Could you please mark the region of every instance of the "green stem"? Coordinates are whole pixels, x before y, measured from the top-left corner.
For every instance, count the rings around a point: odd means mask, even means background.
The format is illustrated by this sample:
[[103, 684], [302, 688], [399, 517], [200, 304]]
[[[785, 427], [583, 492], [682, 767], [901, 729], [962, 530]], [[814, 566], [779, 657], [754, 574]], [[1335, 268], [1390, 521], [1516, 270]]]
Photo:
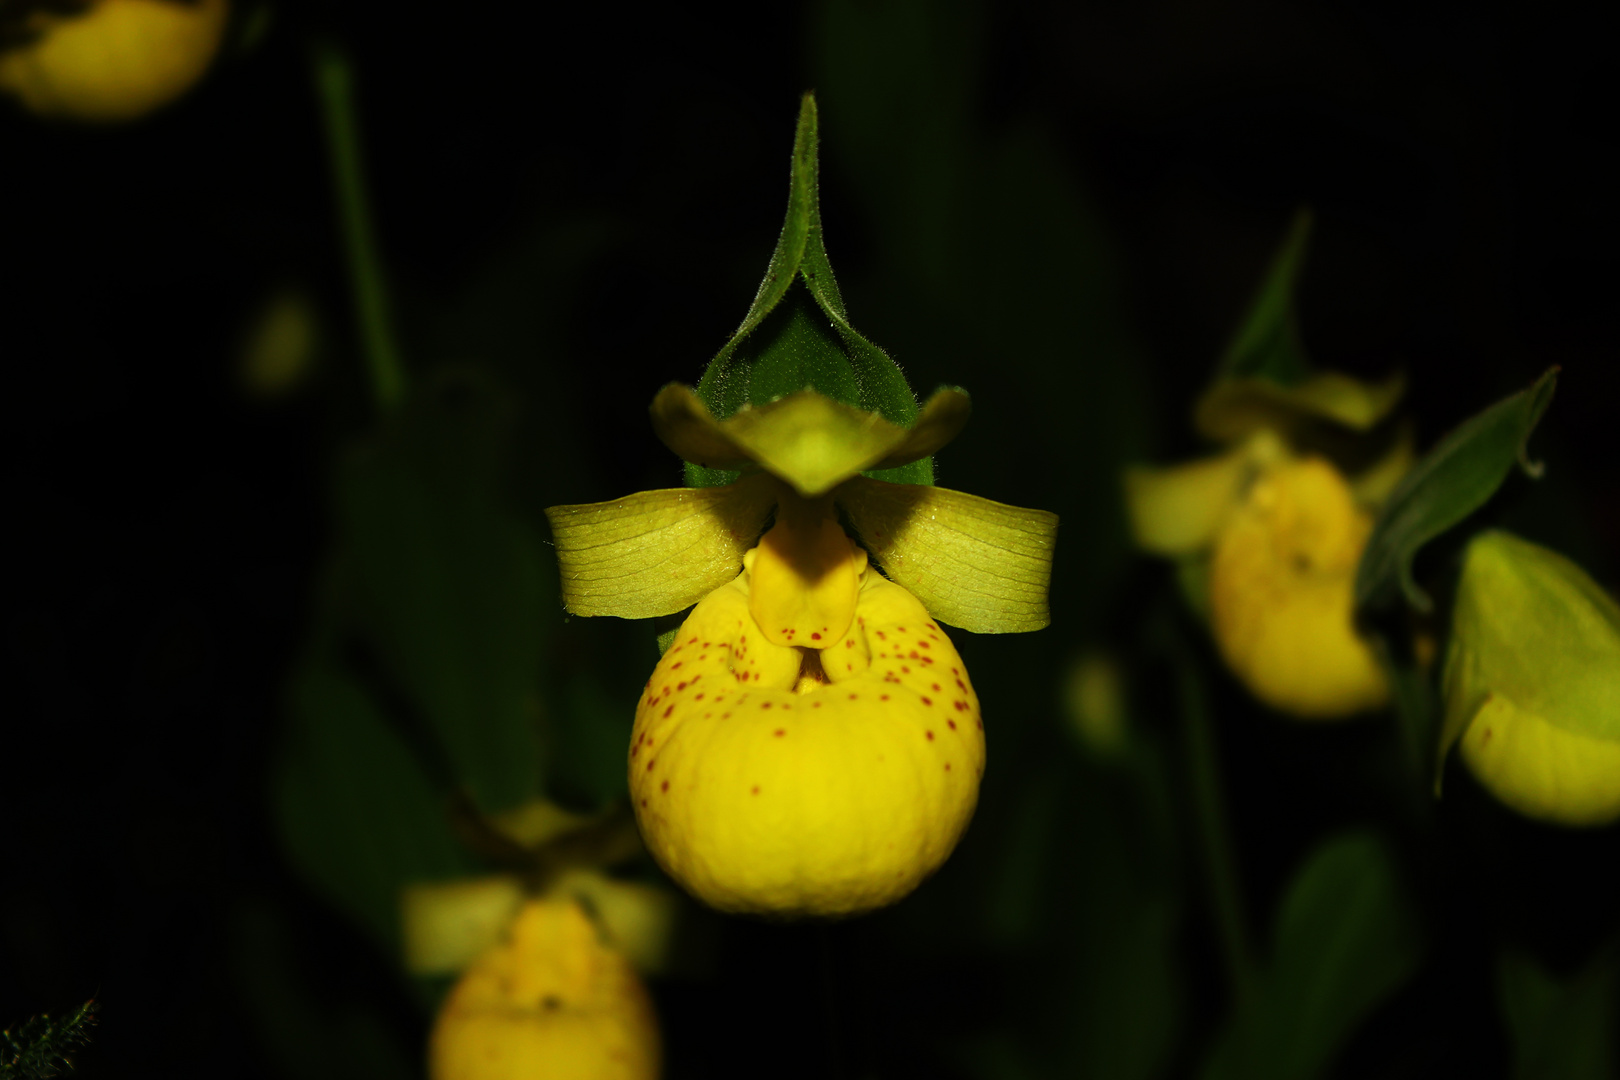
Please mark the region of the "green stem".
[[352, 65], [339, 47], [329, 42], [320, 42], [312, 50], [313, 75], [323, 117], [331, 163], [333, 184], [357, 311], [362, 350], [367, 363], [376, 405], [384, 414], [396, 408], [404, 397], [405, 381], [400, 355], [393, 329], [387, 287], [375, 239], [363, 171], [354, 94]]
[[1208, 703], [1194, 663], [1184, 644], [1177, 641], [1174, 653], [1182, 709], [1183, 729], [1195, 823], [1213, 915], [1235, 1006], [1240, 1008], [1254, 996], [1257, 982], [1257, 965], [1247, 923], [1240, 876], [1234, 852]]

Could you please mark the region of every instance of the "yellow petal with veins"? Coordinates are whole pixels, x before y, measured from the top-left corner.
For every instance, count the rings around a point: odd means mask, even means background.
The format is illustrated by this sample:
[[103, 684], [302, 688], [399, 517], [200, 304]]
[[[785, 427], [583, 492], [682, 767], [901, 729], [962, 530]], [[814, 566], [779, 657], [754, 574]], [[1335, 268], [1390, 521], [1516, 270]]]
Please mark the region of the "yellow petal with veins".
[[758, 547], [744, 556], [751, 582], [750, 613], [765, 639], [776, 645], [821, 649], [844, 636], [854, 616], [861, 575], [867, 564], [867, 555], [849, 539], [832, 516], [830, 501], [820, 508], [789, 495], [779, 507], [779, 521], [761, 539]]
[[972, 815], [985, 756], [979, 704], [955, 648], [918, 601], [902, 588], [868, 569], [862, 579], [854, 620], [846, 634], [822, 651], [774, 645], [761, 634], [750, 614], [750, 580], [746, 573], [700, 602], [657, 667], [638, 705], [629, 765], [631, 793], [644, 841], [665, 872], [695, 896], [717, 909], [780, 915], [846, 915], [887, 905], [905, 896], [945, 861]]
[[649, 618], [683, 610], [740, 572], [743, 554], [754, 546], [777, 498], [777, 489], [766, 476], [754, 476], [724, 487], [667, 489], [639, 493], [608, 502], [547, 508], [561, 573], [561, 589], [564, 607], [573, 615]]
[[933, 454], [958, 433], [972, 411], [967, 395], [957, 390], [941, 389], [930, 398], [910, 428], [902, 428], [876, 414], [848, 406], [811, 390], [799, 391], [762, 406], [746, 407], [723, 421], [716, 420], [690, 387], [672, 383], [663, 388], [650, 407], [655, 431], [667, 446], [688, 462], [712, 468], [739, 469], [755, 464], [790, 484], [802, 496], [813, 499], [866, 469], [897, 467]]
[[1371, 518], [1356, 506], [1344, 478], [1322, 458], [1310, 458], [1274, 469], [1257, 480], [1216, 543], [1209, 574], [1211, 626], [1225, 662], [1258, 698], [1277, 709], [1305, 719], [1335, 719], [1382, 705], [1388, 699], [1388, 683], [1371, 650], [1353, 624], [1352, 588], [1356, 567], [1371, 527]]
[[941, 621], [977, 633], [1002, 633], [1038, 630], [1049, 624], [1048, 590], [1058, 519], [1049, 512], [1015, 507], [936, 486], [894, 484], [856, 477], [840, 486], [835, 495], [862, 541], [888, 577], [912, 593]]
[[596, 928], [574, 899], [529, 900], [511, 925], [505, 940], [486, 951], [464, 974], [447, 997], [434, 1026], [429, 1046], [429, 1075], [432, 1080], [649, 1080], [658, 1075], [661, 1055], [656, 1021], [648, 996], [626, 958], [602, 944]]

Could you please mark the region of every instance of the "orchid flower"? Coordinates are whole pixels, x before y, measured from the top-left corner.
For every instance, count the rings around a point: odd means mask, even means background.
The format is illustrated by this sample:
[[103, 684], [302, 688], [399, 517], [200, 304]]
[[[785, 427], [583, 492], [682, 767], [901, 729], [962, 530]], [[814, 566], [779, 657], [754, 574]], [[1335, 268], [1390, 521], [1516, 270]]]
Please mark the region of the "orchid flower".
[[945, 862], [973, 813], [985, 755], [980, 706], [963, 662], [940, 623], [988, 634], [1039, 629], [1049, 622], [1046, 594], [1057, 518], [929, 485], [890, 484], [860, 474], [924, 459], [950, 440], [968, 419], [968, 398], [955, 389], [936, 392], [908, 429], [806, 389], [717, 421], [689, 387], [670, 384], [651, 405], [655, 430], [669, 447], [693, 465], [744, 471], [742, 478], [724, 487], [651, 491], [604, 503], [549, 509], [567, 609], [573, 614], [647, 618], [693, 608], [650, 678], [639, 703], [629, 756], [630, 792], [645, 844], [670, 877], [716, 909], [787, 915], [844, 915], [893, 903]]

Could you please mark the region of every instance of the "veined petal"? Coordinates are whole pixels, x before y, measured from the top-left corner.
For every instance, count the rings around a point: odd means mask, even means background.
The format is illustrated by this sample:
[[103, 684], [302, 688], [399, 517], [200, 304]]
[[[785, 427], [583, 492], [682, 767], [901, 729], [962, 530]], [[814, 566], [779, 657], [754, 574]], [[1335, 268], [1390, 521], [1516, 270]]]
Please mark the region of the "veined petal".
[[1050, 623], [1047, 593], [1058, 520], [1053, 513], [1011, 506], [935, 486], [899, 485], [858, 477], [844, 483], [835, 495], [866, 547], [890, 579], [913, 593], [938, 620], [978, 633], [1020, 632], [1041, 629]]
[[850, 407], [809, 389], [791, 394], [763, 406], [745, 408], [723, 421], [716, 420], [690, 387], [670, 383], [656, 397], [651, 408], [654, 430], [670, 449], [689, 462], [711, 468], [739, 469], [753, 463], [790, 484], [802, 497], [814, 498], [867, 469], [896, 467], [932, 455], [958, 433], [971, 412], [967, 394], [947, 389], [934, 393], [910, 429], [897, 426], [877, 414]]
[[1179, 465], [1163, 467], [1131, 466], [1124, 473], [1126, 505], [1133, 538], [1139, 547], [1152, 554], [1170, 557], [1190, 555], [1210, 547], [1257, 471], [1287, 459], [1289, 452], [1278, 435], [1264, 428], [1254, 433], [1244, 444], [1226, 453]]
[[1194, 412], [1195, 427], [1203, 436], [1219, 442], [1234, 442], [1262, 429], [1292, 431], [1300, 420], [1327, 420], [1359, 432], [1368, 430], [1389, 414], [1404, 393], [1405, 379], [1399, 372], [1380, 382], [1364, 382], [1337, 372], [1323, 372], [1290, 387], [1262, 378], [1225, 379], [1212, 386], [1199, 401]]
[[744, 553], [755, 545], [778, 495], [768, 476], [753, 476], [723, 487], [666, 489], [639, 493], [603, 503], [551, 507], [547, 510], [561, 571], [564, 608], [574, 615], [648, 618], [682, 611], [739, 573]]

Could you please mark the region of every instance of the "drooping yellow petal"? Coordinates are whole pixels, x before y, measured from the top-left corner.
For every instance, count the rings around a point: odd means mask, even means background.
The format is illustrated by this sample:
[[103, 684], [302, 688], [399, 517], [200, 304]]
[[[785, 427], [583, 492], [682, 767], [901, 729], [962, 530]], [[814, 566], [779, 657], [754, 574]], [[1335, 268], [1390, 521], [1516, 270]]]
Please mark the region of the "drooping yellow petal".
[[1303, 421], [1326, 420], [1357, 431], [1367, 431], [1391, 412], [1405, 391], [1405, 378], [1400, 372], [1380, 382], [1364, 382], [1338, 372], [1322, 372], [1297, 385], [1286, 387], [1264, 378], [1225, 379], [1214, 384], [1199, 401], [1194, 412], [1195, 428], [1205, 437], [1222, 443], [1239, 441], [1260, 429], [1292, 433]]
[[905, 896], [945, 861], [972, 814], [985, 755], [978, 702], [956, 649], [917, 599], [870, 570], [862, 581], [855, 621], [842, 639], [819, 651], [773, 645], [762, 636], [750, 617], [748, 574], [719, 589], [698, 605], [657, 667], [639, 703], [629, 762], [631, 795], [644, 840], [661, 866], [690, 893], [718, 909], [780, 915], [844, 915], [884, 906]]
[[843, 484], [835, 494], [863, 543], [890, 579], [907, 589], [940, 621], [977, 633], [1006, 633], [1041, 629], [1050, 622], [1047, 595], [1058, 520], [1054, 513], [1011, 506], [935, 486], [893, 484], [857, 477]]
[[643, 492], [603, 503], [550, 507], [548, 513], [560, 567], [563, 604], [570, 613], [581, 616], [609, 615], [625, 618], [648, 618], [682, 611], [740, 572], [743, 554], [755, 544], [778, 495], [768, 477], [754, 476], [724, 487], [671, 489]]
[[1459, 582], [1444, 673], [1445, 713], [1440, 746], [1441, 758], [1460, 739], [1463, 758], [1484, 786], [1517, 811], [1542, 820], [1571, 825], [1601, 825], [1620, 819], [1620, 606], [1579, 566], [1555, 552], [1499, 530], [1489, 530], [1470, 541]]
[[866, 567], [867, 555], [848, 538], [833, 516], [830, 499], [816, 506], [789, 494], [780, 505], [777, 523], [762, 537], [758, 547], [744, 556], [751, 580], [750, 613], [765, 639], [776, 645], [822, 649], [844, 636], [854, 617], [861, 576]]
[[901, 428], [878, 415], [850, 407], [811, 390], [800, 391], [761, 406], [742, 409], [724, 421], [716, 421], [690, 387], [670, 383], [656, 397], [651, 408], [654, 429], [667, 446], [688, 462], [713, 468], [740, 469], [755, 464], [790, 484], [802, 496], [813, 499], [866, 469], [897, 467], [933, 454], [958, 433], [970, 414], [970, 399], [958, 390], [940, 390], [929, 399], [911, 428]]
[[485, 952], [465, 973], [447, 997], [434, 1026], [429, 1047], [430, 1080], [655, 1080], [661, 1056], [657, 1025], [648, 996], [627, 960], [601, 942], [597, 930], [574, 899], [558, 899], [528, 901], [511, 925], [505, 940]]
[[1258, 479], [1217, 540], [1209, 575], [1211, 625], [1215, 640], [1229, 667], [1259, 699], [1279, 710], [1307, 719], [1336, 719], [1382, 705], [1388, 698], [1388, 683], [1367, 642], [1357, 632], [1353, 622], [1352, 586], [1357, 563], [1371, 527], [1370, 517], [1356, 506], [1346, 482], [1330, 464], [1317, 457], [1276, 468]]
[[1161, 467], [1131, 466], [1124, 473], [1126, 507], [1133, 538], [1139, 547], [1152, 554], [1170, 557], [1192, 555], [1210, 546], [1257, 472], [1289, 458], [1289, 452], [1277, 434], [1263, 428], [1251, 435], [1245, 443], [1227, 453], [1176, 466]]

